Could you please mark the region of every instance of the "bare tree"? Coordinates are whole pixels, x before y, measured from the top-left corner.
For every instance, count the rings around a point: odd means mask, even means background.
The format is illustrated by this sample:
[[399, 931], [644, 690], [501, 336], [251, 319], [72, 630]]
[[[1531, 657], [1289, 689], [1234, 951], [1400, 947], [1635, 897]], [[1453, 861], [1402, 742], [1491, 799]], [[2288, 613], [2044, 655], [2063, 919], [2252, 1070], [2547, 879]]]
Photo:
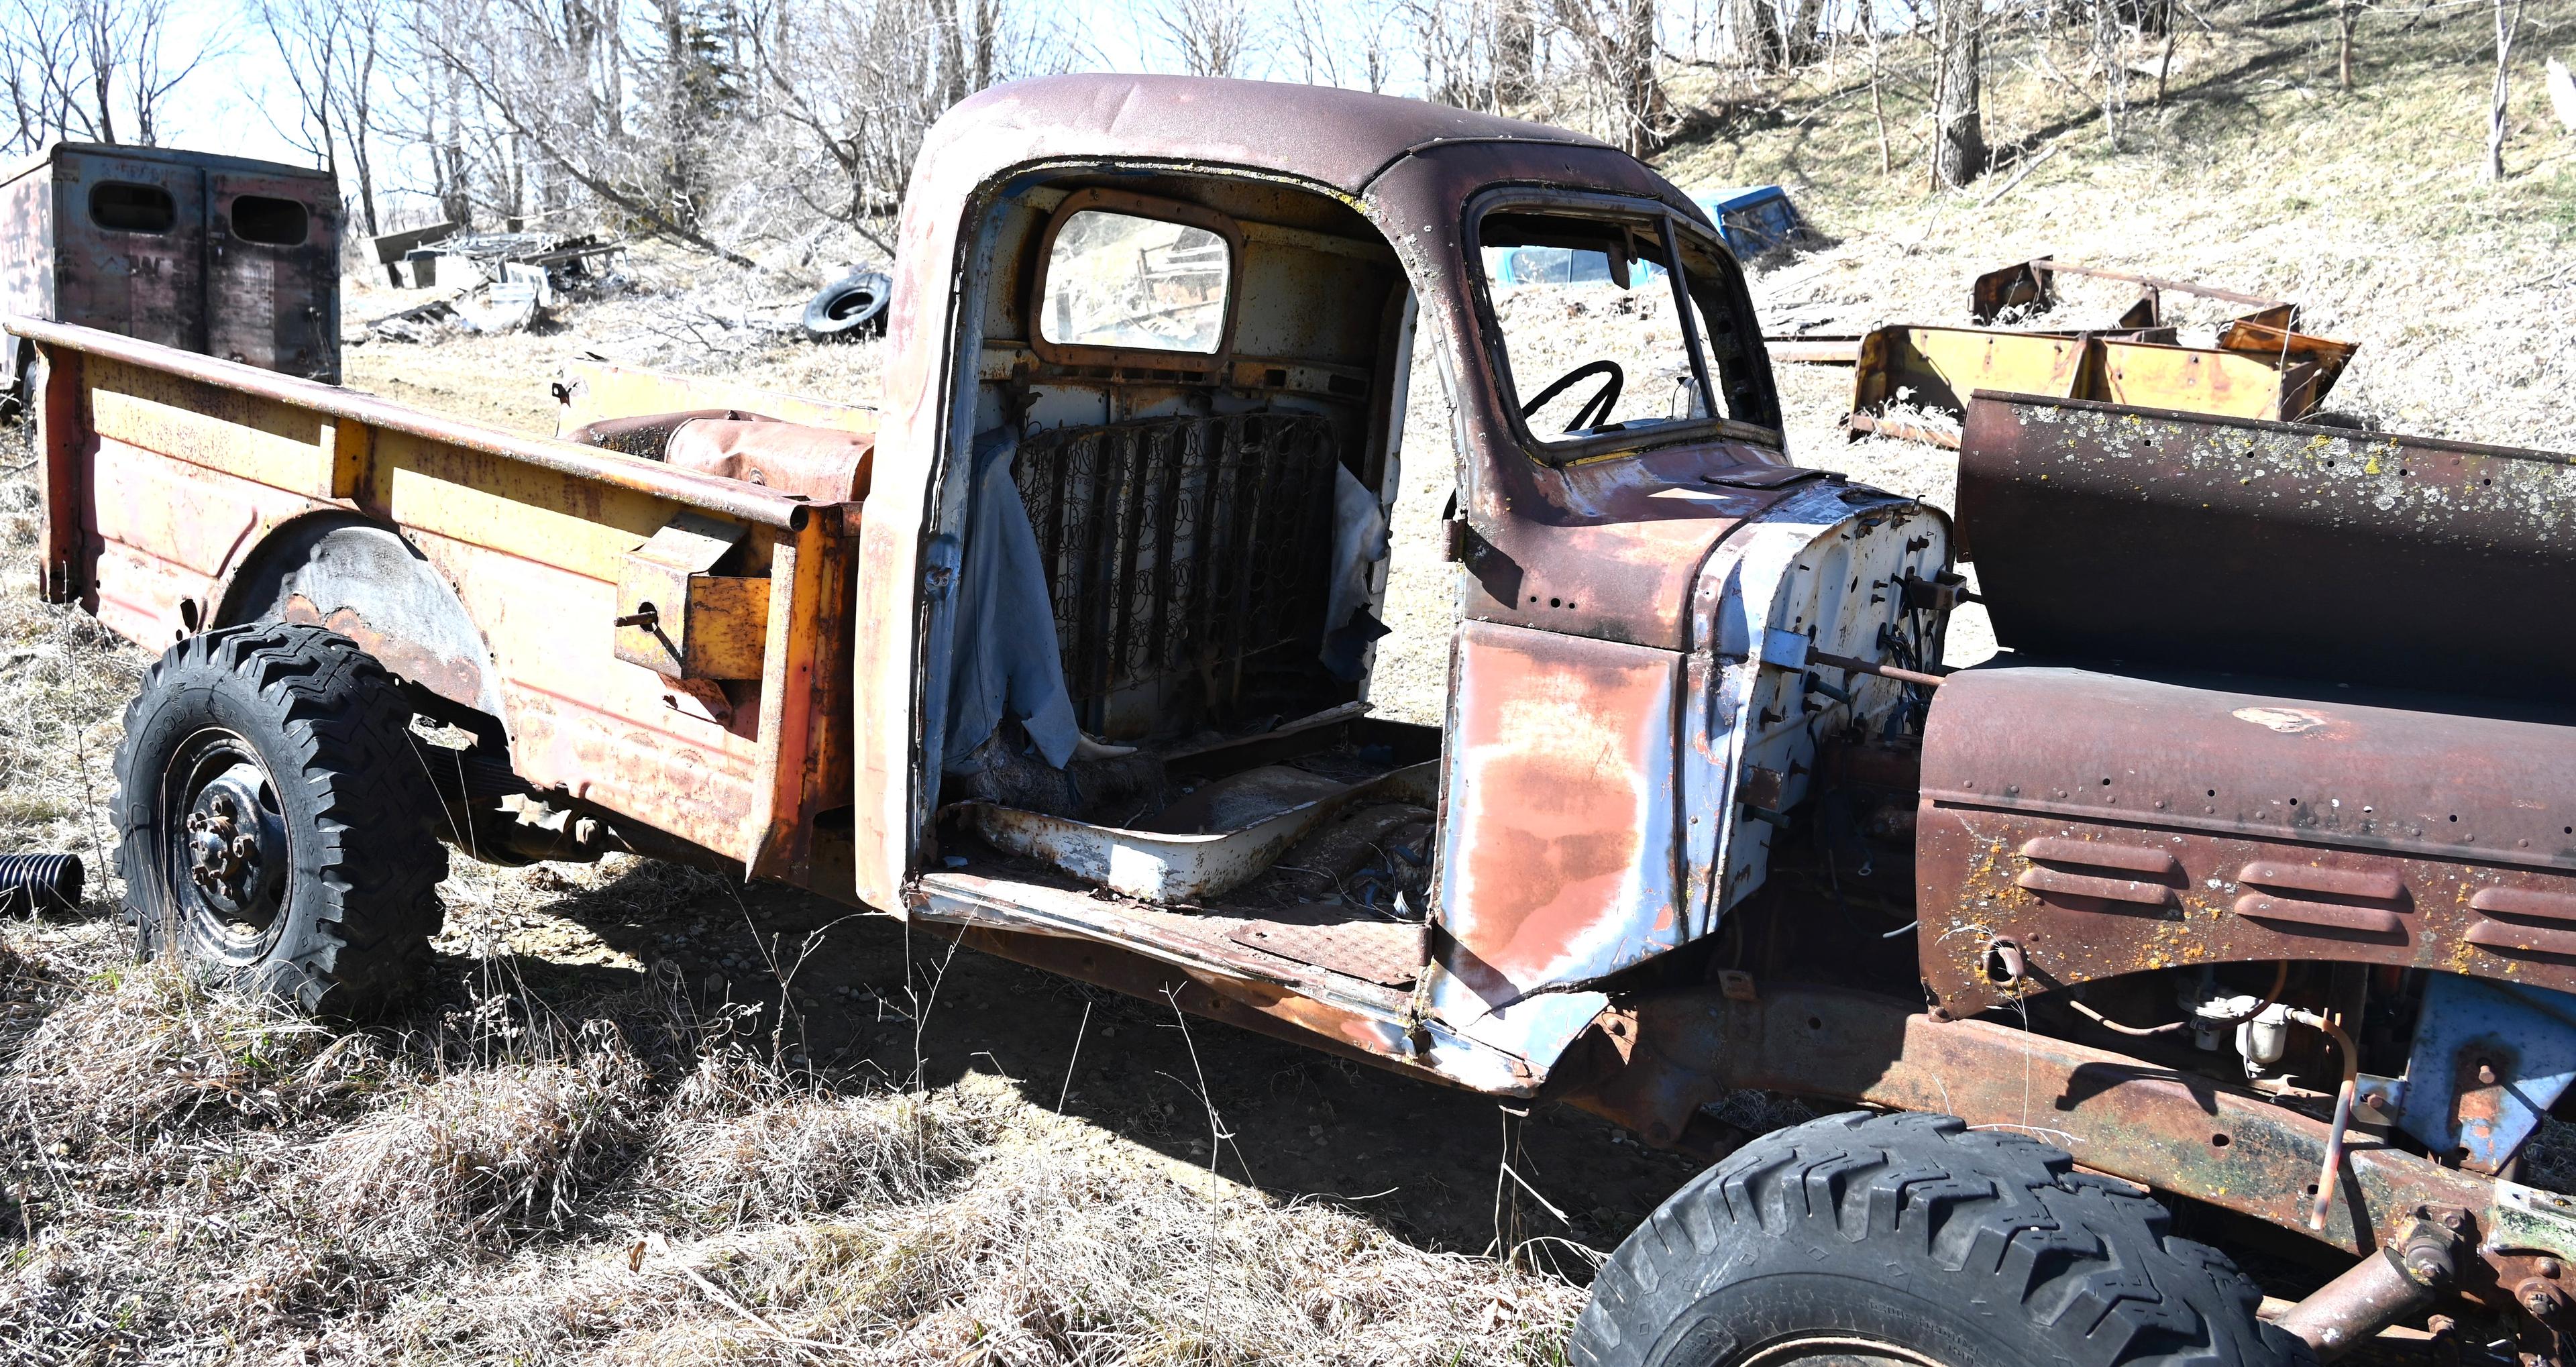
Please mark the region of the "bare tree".
[[1185, 73], [1196, 76], [1235, 76], [1243, 73], [1251, 42], [1251, 19], [1246, 9], [1232, 0], [1165, 0], [1152, 14], [1157, 26], [1176, 49]]
[[1988, 155], [1982, 128], [1981, 98], [1982, 0], [1939, 0], [1937, 46], [1939, 66], [1935, 92], [1932, 173], [1936, 186], [1959, 187], [1969, 183], [1984, 171]]
[[1659, 55], [1655, 0], [1556, 0], [1555, 17], [1559, 30], [1566, 34], [1579, 54], [1584, 85], [1602, 129], [1633, 155], [1643, 156], [1661, 146], [1672, 130], [1666, 97], [1657, 68]]
[[364, 231], [371, 235], [382, 232], [375, 182], [376, 98], [389, 28], [385, 0], [253, 0], [249, 11], [278, 55], [281, 69], [296, 98], [296, 128], [278, 130], [323, 168], [353, 174]]
[[751, 27], [761, 103], [758, 113], [779, 139], [769, 183], [825, 219], [848, 227], [890, 256], [893, 245], [883, 228], [896, 212], [924, 135], [952, 102], [999, 82], [1060, 70], [1080, 53], [1064, 36], [995, 0], [980, 0], [963, 13], [941, 0], [781, 0], [765, 22]]
[[0, 44], [15, 124], [9, 135], [26, 150], [52, 139], [74, 137], [95, 142], [156, 144], [164, 132], [161, 114], [172, 92], [220, 49], [220, 34], [183, 53], [168, 49], [174, 0], [10, 0]]
[[2505, 0], [2494, 0], [2495, 66], [2483, 178], [2490, 182], [2501, 182], [2505, 176], [2503, 153], [2510, 132], [2509, 93], [2509, 63], [2523, 8], [2523, 0], [2513, 0], [2509, 10]]

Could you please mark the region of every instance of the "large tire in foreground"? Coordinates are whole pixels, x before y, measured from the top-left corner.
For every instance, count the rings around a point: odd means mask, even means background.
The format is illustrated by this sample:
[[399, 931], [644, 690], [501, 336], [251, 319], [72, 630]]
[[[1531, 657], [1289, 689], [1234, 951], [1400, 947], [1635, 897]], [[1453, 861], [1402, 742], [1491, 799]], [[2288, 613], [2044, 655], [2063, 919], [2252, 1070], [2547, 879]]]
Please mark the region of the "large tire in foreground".
[[409, 739], [412, 711], [391, 676], [351, 640], [318, 627], [267, 623], [219, 629], [181, 640], [153, 667], [127, 713], [116, 769], [127, 912], [143, 956], [175, 957], [230, 985], [266, 993], [311, 1014], [364, 1015], [381, 1008], [425, 969], [442, 912], [434, 889], [447, 870], [436, 824], [443, 809]]
[[2305, 1344], [2256, 1318], [2259, 1291], [2218, 1251], [2167, 1233], [2168, 1212], [2127, 1185], [2075, 1172], [2067, 1154], [2023, 1136], [1970, 1130], [1950, 1116], [1847, 1114], [1822, 1119], [1754, 1140], [1674, 1196], [1627, 1240], [1602, 1269], [1569, 1344], [1569, 1360], [1582, 1367], [2029, 1367], [2042, 1364], [2261, 1367], [2314, 1362]]

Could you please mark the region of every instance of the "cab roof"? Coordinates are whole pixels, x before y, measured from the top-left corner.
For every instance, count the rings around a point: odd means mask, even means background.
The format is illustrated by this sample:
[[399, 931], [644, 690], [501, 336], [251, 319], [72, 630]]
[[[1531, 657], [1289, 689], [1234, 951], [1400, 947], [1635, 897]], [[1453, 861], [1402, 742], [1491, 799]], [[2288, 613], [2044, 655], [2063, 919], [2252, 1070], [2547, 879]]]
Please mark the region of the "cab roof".
[[1600, 140], [1564, 129], [1414, 100], [1328, 87], [1231, 79], [1145, 75], [1080, 74], [1029, 79], [993, 88], [962, 102], [940, 121], [938, 142], [951, 148], [974, 148], [977, 158], [997, 167], [1068, 156], [1164, 159], [1207, 162], [1298, 176], [1357, 195], [1384, 169], [1413, 151], [1440, 144], [1466, 142], [1547, 144], [1616, 151]]

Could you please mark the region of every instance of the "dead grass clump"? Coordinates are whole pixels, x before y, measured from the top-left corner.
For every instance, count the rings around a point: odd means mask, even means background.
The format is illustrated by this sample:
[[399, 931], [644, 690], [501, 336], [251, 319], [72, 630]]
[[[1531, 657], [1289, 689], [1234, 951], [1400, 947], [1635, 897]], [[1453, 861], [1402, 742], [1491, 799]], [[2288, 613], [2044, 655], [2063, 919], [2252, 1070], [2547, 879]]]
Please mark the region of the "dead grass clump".
[[612, 1355], [625, 1360], [709, 1360], [724, 1355], [706, 1336], [737, 1345], [777, 1344], [781, 1336], [845, 1345], [858, 1361], [1121, 1362], [1190, 1363], [1513, 1363], [1551, 1360], [1582, 1296], [1578, 1288], [1486, 1260], [1420, 1251], [1355, 1216], [1318, 1205], [1282, 1204], [1230, 1187], [1215, 1196], [1171, 1173], [1072, 1148], [1073, 1127], [1026, 1106], [1010, 1137], [953, 1197], [915, 1208], [873, 1208], [841, 1223], [799, 1225], [675, 1251], [673, 1261], [695, 1272], [711, 1305], [719, 1294], [769, 1327], [731, 1311], [695, 1325], [676, 1325]]
[[27, 1104], [36, 1128], [50, 1141], [84, 1142], [109, 1137], [133, 1139], [222, 1123], [276, 1124], [299, 1120], [342, 1105], [386, 1085], [395, 1069], [374, 1036], [336, 1033], [256, 997], [209, 990], [200, 979], [172, 965], [128, 965], [109, 970], [45, 1017], [18, 1051], [8, 1084]]
[[501, 1061], [441, 1076], [421, 1087], [402, 1091], [383, 1110], [326, 1138], [303, 1175], [315, 1201], [314, 1214], [338, 1227], [394, 1238], [472, 1244], [532, 1231], [562, 1229], [584, 1190], [620, 1166], [645, 1127], [647, 1072], [618, 1031], [605, 1021], [591, 1021], [559, 1056]]
[[722, 1227], [783, 1221], [860, 1206], [904, 1205], [925, 1200], [947, 1189], [983, 1157], [999, 1129], [998, 1102], [990, 1089], [963, 1086], [930, 1093], [883, 1092], [851, 1098], [798, 1089], [779, 1081], [748, 1088], [739, 1080], [745, 1064], [767, 1073], [755, 1060], [712, 1059], [678, 1089], [640, 1186], [666, 1195], [666, 1214], [689, 1225]]

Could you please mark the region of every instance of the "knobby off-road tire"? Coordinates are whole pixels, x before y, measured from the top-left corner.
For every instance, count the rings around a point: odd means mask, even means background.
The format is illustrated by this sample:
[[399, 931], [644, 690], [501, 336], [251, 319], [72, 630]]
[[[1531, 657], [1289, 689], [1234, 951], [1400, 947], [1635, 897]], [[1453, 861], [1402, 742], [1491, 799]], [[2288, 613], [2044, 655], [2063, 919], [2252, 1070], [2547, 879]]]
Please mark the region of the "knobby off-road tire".
[[2256, 1318], [2259, 1291], [2217, 1250], [2170, 1235], [2164, 1207], [2125, 1185], [2075, 1172], [2067, 1154], [2021, 1135], [1970, 1131], [1952, 1117], [1847, 1113], [1756, 1139], [1675, 1195], [1627, 1240], [1602, 1269], [1569, 1344], [1569, 1360], [1580, 1367], [2029, 1367], [2045, 1364], [2263, 1367], [2314, 1362], [2305, 1344]]
[[117, 755], [119, 864], [140, 955], [179, 958], [226, 984], [264, 992], [309, 1013], [348, 1016], [376, 1012], [419, 976], [442, 916], [435, 890], [448, 866], [438, 835], [439, 800], [412, 748], [409, 707], [391, 676], [351, 640], [317, 627], [268, 623], [213, 630], [178, 642], [154, 666], [126, 713], [125, 736]]

